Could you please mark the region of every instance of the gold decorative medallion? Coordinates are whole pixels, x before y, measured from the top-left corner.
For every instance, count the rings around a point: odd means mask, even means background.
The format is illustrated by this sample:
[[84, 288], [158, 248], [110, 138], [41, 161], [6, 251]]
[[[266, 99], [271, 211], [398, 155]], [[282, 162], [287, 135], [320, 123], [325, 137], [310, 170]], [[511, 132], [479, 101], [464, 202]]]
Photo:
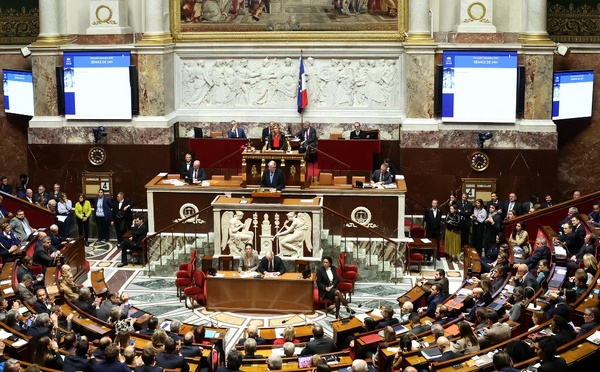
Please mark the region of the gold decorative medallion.
[[473, 2], [468, 6], [467, 11], [468, 14], [470, 18], [471, 19], [475, 21], [481, 20], [485, 17], [487, 9], [486, 9], [485, 5], [481, 2]]
[[477, 151], [470, 155], [470, 166], [473, 170], [478, 171], [482, 171], [486, 170], [489, 166], [490, 160], [488, 155], [480, 151]]
[[95, 13], [96, 19], [97, 20], [93, 22], [93, 25], [97, 25], [106, 23], [107, 24], [116, 24], [117, 22], [112, 20], [113, 12], [111, 8], [106, 5], [99, 5], [96, 9]]
[[101, 147], [95, 147], [91, 148], [88, 154], [88, 159], [92, 165], [102, 165], [106, 160], [106, 154], [105, 150]]

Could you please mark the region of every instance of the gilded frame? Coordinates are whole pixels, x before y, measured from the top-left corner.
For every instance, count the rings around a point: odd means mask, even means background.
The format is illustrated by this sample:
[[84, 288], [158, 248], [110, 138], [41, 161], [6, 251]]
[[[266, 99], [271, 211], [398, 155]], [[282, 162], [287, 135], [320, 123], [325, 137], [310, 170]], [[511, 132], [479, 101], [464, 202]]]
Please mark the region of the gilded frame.
[[337, 42], [348, 38], [348, 32], [353, 32], [352, 41], [404, 41], [408, 26], [408, 6], [409, 0], [398, 0], [397, 29], [392, 31], [370, 31], [366, 30], [354, 31], [261, 31], [257, 32], [251, 31], [223, 31], [191, 32], [182, 30], [180, 0], [170, 0], [170, 20], [172, 37], [174, 42], [196, 42], [200, 41], [219, 42], [254, 42], [269, 41], [273, 42], [282, 41], [294, 41], [303, 42], [328, 41]]

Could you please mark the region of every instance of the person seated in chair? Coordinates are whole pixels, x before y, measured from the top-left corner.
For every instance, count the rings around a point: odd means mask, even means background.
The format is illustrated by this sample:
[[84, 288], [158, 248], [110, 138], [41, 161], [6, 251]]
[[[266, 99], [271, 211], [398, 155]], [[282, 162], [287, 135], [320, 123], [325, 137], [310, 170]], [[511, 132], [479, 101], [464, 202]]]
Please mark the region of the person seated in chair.
[[396, 324], [399, 322], [397, 318], [393, 317], [394, 313], [393, 307], [389, 306], [385, 306], [381, 311], [383, 319], [378, 322], [376, 328], [377, 329]]
[[128, 265], [127, 254], [133, 252], [137, 252], [141, 255], [143, 251], [142, 241], [146, 237], [148, 232], [148, 228], [144, 221], [143, 217], [140, 213], [134, 220], [134, 224], [131, 231], [132, 235], [129, 239], [124, 239], [122, 245], [121, 262], [118, 266], [120, 267]]
[[391, 184], [393, 181], [391, 173], [388, 170], [388, 166], [384, 163], [385, 164], [381, 164], [380, 169], [374, 171], [370, 179], [372, 185], [384, 185]]
[[244, 354], [243, 359], [261, 359], [266, 358], [262, 355], [256, 354], [257, 344], [254, 338], [247, 338], [244, 342], [244, 349], [245, 353]]

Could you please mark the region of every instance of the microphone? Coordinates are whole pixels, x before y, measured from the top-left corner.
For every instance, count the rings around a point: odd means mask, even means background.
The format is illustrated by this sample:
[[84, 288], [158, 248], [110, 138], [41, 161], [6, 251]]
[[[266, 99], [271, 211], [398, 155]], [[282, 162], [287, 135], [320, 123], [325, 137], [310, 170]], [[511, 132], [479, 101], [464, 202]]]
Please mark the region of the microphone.
[[285, 324], [289, 321], [293, 319], [295, 315], [291, 317], [282, 321], [282, 322], [280, 323]]

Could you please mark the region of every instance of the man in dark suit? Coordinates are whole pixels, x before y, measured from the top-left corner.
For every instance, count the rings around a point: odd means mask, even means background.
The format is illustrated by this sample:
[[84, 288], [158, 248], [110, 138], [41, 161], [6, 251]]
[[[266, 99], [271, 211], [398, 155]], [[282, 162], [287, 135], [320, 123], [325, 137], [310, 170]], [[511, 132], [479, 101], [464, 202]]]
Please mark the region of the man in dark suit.
[[420, 321], [420, 317], [418, 313], [414, 312], [410, 314], [409, 318], [409, 322], [411, 329], [409, 332], [416, 335], [430, 330], [432, 326], [426, 325], [422, 325]]
[[537, 369], [538, 372], [565, 372], [568, 370], [568, 366], [565, 360], [561, 357], [556, 357], [556, 353], [557, 345], [555, 340], [550, 336], [546, 336], [537, 340], [534, 346], [536, 352], [541, 361], [541, 365]]
[[[100, 307], [97, 312], [97, 317], [101, 320], [107, 322], [110, 317], [110, 312], [113, 307], [120, 305], [119, 300], [119, 296], [114, 292], [109, 292], [106, 299], [102, 303]], [[128, 308], [124, 307], [121, 311], [121, 318], [124, 319], [128, 316]], [[115, 321], [114, 319], [111, 321]]]
[[324, 338], [324, 332], [322, 326], [318, 325], [313, 325], [312, 332], [314, 339], [306, 344], [305, 348], [301, 351], [301, 355], [306, 355], [323, 354], [330, 353], [335, 351], [335, 345], [332, 339]]
[[252, 338], [247, 338], [244, 342], [244, 354], [243, 359], [259, 359], [266, 358], [262, 355], [258, 354], [256, 354], [257, 346], [256, 340]]
[[38, 288], [36, 291], [36, 295], [37, 301], [33, 304], [33, 308], [37, 314], [45, 313], [50, 314], [50, 310], [51, 304], [48, 303], [48, 299], [47, 295], [46, 290], [45, 288]]
[[597, 238], [594, 234], [586, 234], [584, 241], [584, 246], [579, 250], [577, 254], [571, 256], [567, 264], [567, 268], [572, 272], [579, 268], [579, 263], [583, 261], [583, 256], [586, 254], [590, 254], [595, 255]]
[[364, 139], [365, 137], [365, 132], [361, 130], [361, 125], [359, 122], [355, 122], [354, 125], [354, 131], [351, 131], [350, 134], [350, 139]]
[[271, 160], [268, 164], [268, 168], [264, 172], [261, 179], [260, 186], [266, 188], [274, 189], [280, 191], [285, 187], [285, 183], [283, 173], [280, 169], [277, 169], [275, 161]]
[[219, 366], [215, 372], [241, 372], [240, 369], [243, 360], [242, 355], [239, 351], [233, 349], [228, 352], [226, 359], [226, 366]]
[[27, 274], [34, 278], [33, 285], [33, 289], [41, 288], [45, 288], [45, 280], [38, 280], [36, 276], [31, 269], [32, 265], [32, 257], [26, 256], [21, 260], [21, 266], [20, 264], [17, 270], [17, 279], [19, 283], [22, 282], [23, 277]]
[[201, 164], [199, 160], [195, 160], [192, 167], [185, 178], [185, 182], [189, 184], [198, 184], [205, 180], [206, 180], [205, 170], [201, 166]]
[[0, 177], [0, 191], [4, 192], [10, 195], [12, 195], [13, 188], [11, 184], [9, 184], [7, 176], [4, 176]]
[[192, 156], [190, 153], [186, 153], [185, 156], [184, 160], [181, 165], [180, 172], [181, 177], [185, 179], [188, 175], [189, 171], [193, 166], [192, 160]]
[[397, 318], [393, 317], [394, 313], [393, 307], [389, 306], [385, 306], [382, 311], [382, 313], [383, 319], [378, 322], [376, 326], [377, 329], [386, 327], [387, 326], [396, 324], [399, 322]]
[[550, 194], [546, 194], [545, 197], [545, 201], [541, 203], [541, 209], [547, 208], [553, 206], [554, 204], [553, 199], [552, 201], [552, 197]]
[[[147, 329], [143, 329], [138, 333], [148, 335], [152, 335], [154, 332], [158, 327], [159, 323], [159, 320], [155, 315], [148, 320]], [[193, 333], [191, 332], [187, 332], [192, 335], [192, 341], [191, 341], [193, 344]]]
[[262, 131], [261, 140], [263, 148], [264, 148], [267, 143], [268, 143], [269, 139], [273, 132], [273, 127], [275, 123], [272, 121], [270, 121], [267, 127], [265, 127]]
[[183, 338], [183, 344], [180, 349], [181, 356], [188, 357], [194, 358], [192, 357], [202, 356], [202, 351], [199, 346], [193, 345], [194, 339], [194, 334], [190, 331], [185, 334]]
[[128, 239], [124, 239], [122, 246], [122, 258], [121, 262], [118, 266], [120, 267], [128, 265], [127, 256], [127, 252], [137, 251], [141, 251], [143, 247], [142, 246], [142, 240], [146, 237], [148, 232], [148, 228], [144, 221], [142, 214], [136, 216], [134, 220], [134, 225], [132, 229], [132, 236]]
[[503, 202], [499, 200], [496, 192], [492, 192], [491, 195], [491, 200], [487, 202], [486, 206], [486, 210], [489, 215], [490, 211], [489, 206], [493, 204], [496, 208], [496, 210], [501, 216], [504, 212], [504, 206]]
[[98, 197], [96, 197], [92, 207], [95, 208], [95, 217], [98, 233], [98, 242], [104, 241], [107, 242], [110, 238], [110, 223], [112, 220], [112, 203], [108, 197], [104, 195], [104, 189], [99, 189], [98, 193]]
[[578, 243], [580, 249], [582, 245], [583, 246], [586, 233], [586, 229], [582, 223], [581, 217], [579, 214], [575, 214], [571, 217], [571, 221], [573, 228], [573, 232], [575, 236], [576, 240], [576, 246]]
[[451, 344], [446, 337], [442, 336], [437, 339], [436, 343], [438, 348], [442, 354], [441, 356], [431, 360], [434, 362], [441, 362], [461, 357], [464, 354], [453, 352], [452, 349]]
[[144, 347], [141, 357], [144, 364], [143, 366], [137, 366], [134, 371], [137, 372], [162, 372], [162, 368], [155, 365], [155, 359], [156, 355], [154, 349], [151, 347]]
[[529, 271], [529, 267], [525, 264], [517, 264], [517, 273], [513, 278], [515, 286], [520, 286], [524, 288], [531, 287], [535, 292], [540, 287], [534, 275]]
[[91, 360], [87, 358], [87, 356], [89, 349], [89, 343], [86, 338], [82, 338], [77, 342], [75, 350], [75, 355], [67, 354], [64, 359], [63, 371], [66, 372], [77, 372], [75, 371], [91, 372], [95, 363], [93, 359]]
[[381, 164], [380, 169], [374, 171], [370, 179], [371, 180], [371, 184], [377, 185], [381, 185], [390, 184], [393, 182], [391, 174], [388, 170], [386, 164]]
[[67, 240], [61, 236], [59, 234], [59, 229], [58, 225], [54, 224], [52, 224], [49, 229], [48, 233], [48, 237], [52, 238], [51, 239], [51, 245], [52, 249], [56, 250], [60, 250], [61, 249], [67, 244]]
[[303, 127], [295, 136], [300, 139], [300, 153], [307, 150], [308, 146], [315, 147], [317, 146], [317, 137], [316, 130], [310, 126], [310, 122], [304, 122]]
[[40, 313], [37, 317], [27, 331], [27, 335], [30, 336], [33, 343], [35, 345], [39, 339], [45, 336], [52, 338], [51, 334], [53, 326], [49, 314], [45, 313]]
[[164, 346], [165, 352], [156, 355], [156, 365], [163, 368], [167, 368], [171, 369], [180, 368], [182, 372], [189, 372], [190, 368], [187, 362], [184, 357], [179, 355], [175, 353], [176, 349], [176, 345], [174, 340], [170, 337], [165, 341]]
[[94, 366], [93, 371], [96, 372], [131, 372], [131, 369], [124, 363], [120, 362], [119, 357], [119, 349], [116, 344], [112, 343], [105, 348], [104, 355], [104, 360], [99, 362]]
[[277, 272], [280, 276], [286, 272], [285, 264], [284, 266], [283, 262], [280, 257], [276, 256], [275, 257], [271, 251], [266, 251], [264, 257], [260, 261], [257, 271], [263, 274], [266, 272]]
[[422, 315], [424, 314], [431, 318], [435, 318], [435, 314], [436, 306], [444, 300], [446, 296], [441, 290], [440, 286], [437, 284], [433, 284], [431, 287], [431, 293], [427, 300], [427, 307], [420, 308], [418, 312]]
[[42, 239], [41, 244], [37, 241], [33, 256], [33, 260], [34, 264], [42, 265], [44, 273], [47, 267], [52, 266], [54, 259], [60, 252], [51, 247], [51, 238], [48, 236], [46, 236]]
[[518, 260], [517, 263], [524, 264], [528, 266], [530, 271], [535, 270], [538, 266], [539, 261], [542, 259], [546, 259], [550, 263], [551, 255], [550, 249], [547, 245], [547, 241], [543, 238], [536, 238], [536, 246], [533, 254], [524, 260]]
[[584, 243], [585, 239], [585, 230], [583, 229], [583, 238], [576, 234], [574, 230], [574, 227], [571, 222], [566, 222], [568, 223], [563, 224], [563, 230], [561, 234], [557, 237], [553, 237], [553, 245], [558, 245], [559, 244], [566, 248], [567, 254], [572, 255], [577, 255], [582, 247]]
[[469, 235], [471, 224], [471, 217], [473, 208], [471, 203], [468, 200], [468, 196], [465, 192], [461, 196], [461, 200], [457, 203], [458, 213], [460, 217], [459, 226], [461, 230], [461, 244], [463, 247], [469, 245]]
[[0, 222], [2, 222], [4, 218], [11, 217], [13, 216], [13, 214], [5, 209], [2, 203], [3, 199], [3, 198], [0, 194]]
[[118, 246], [121, 247], [123, 240], [123, 235], [129, 230], [133, 220], [132, 206], [132, 202], [124, 197], [126, 196], [122, 191], [117, 194], [116, 200], [113, 204], [112, 209], [112, 213], [113, 219], [110, 223], [114, 225], [117, 238]]
[[442, 215], [441, 210], [438, 209], [438, 200], [434, 199], [431, 204], [431, 208], [425, 210], [424, 217], [424, 222], [425, 228], [426, 238], [432, 239], [436, 239], [437, 245], [437, 259], [441, 260], [439, 249], [441, 225], [441, 219]]
[[246, 138], [246, 135], [243, 129], [239, 127], [238, 123], [234, 120], [232, 120], [231, 123], [231, 129], [228, 130], [227, 135], [228, 138]]
[[33, 195], [33, 203], [37, 204], [41, 206], [45, 207], [45, 203], [47, 203], [49, 199], [49, 194], [45, 192], [45, 188], [44, 185], [39, 185], [38, 188], [38, 192]]
[[513, 211], [516, 216], [520, 216], [523, 212], [522, 211], [522, 207], [521, 203], [517, 200], [517, 197], [515, 193], [510, 193], [509, 196], [508, 200], [505, 201], [504, 204], [506, 206], [506, 210], [502, 212], [503, 219], [507, 219], [506, 218], [508, 214], [508, 211], [513, 210]]
[[93, 300], [89, 288], [84, 287], [79, 290], [79, 299], [74, 302], [74, 306], [92, 316], [97, 318], [97, 312], [99, 309], [102, 301], [102, 297], [97, 297]]
[[[246, 332], [247, 334], [247, 338], [251, 338], [255, 340], [258, 345], [262, 345], [266, 344], [266, 340], [258, 335], [258, 327], [254, 324], [250, 324], [247, 328]], [[246, 342], [246, 338], [242, 338], [238, 340], [238, 345], [242, 345]]]

